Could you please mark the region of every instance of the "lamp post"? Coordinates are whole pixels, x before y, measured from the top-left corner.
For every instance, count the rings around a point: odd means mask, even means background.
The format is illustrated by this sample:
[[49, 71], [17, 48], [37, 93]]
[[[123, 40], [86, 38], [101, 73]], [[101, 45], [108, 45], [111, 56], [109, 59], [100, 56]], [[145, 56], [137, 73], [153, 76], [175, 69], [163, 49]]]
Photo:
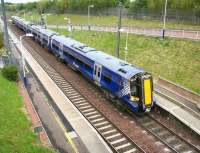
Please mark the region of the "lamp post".
[[47, 29], [47, 16], [52, 15], [50, 14], [44, 14], [45, 18], [45, 29]]
[[66, 18], [63, 19], [67, 21], [68, 31], [71, 32], [72, 32], [71, 19], [66, 17]]
[[167, 10], [167, 6], [168, 0], [166, 0], [165, 3], [165, 7], [163, 19], [163, 27], [162, 36], [164, 40], [165, 35], [166, 21]]
[[33, 37], [33, 34], [29, 33], [26, 34], [21, 36], [20, 37], [20, 48], [22, 55], [21, 53], [22, 57], [22, 64], [23, 78], [24, 84], [26, 88], [27, 85], [26, 75], [25, 68], [25, 59], [24, 52], [21, 50], [23, 50], [22, 41], [24, 37]]
[[1, 0], [1, 5], [3, 17], [3, 19], [4, 27], [3, 25], [4, 31], [4, 41], [6, 49], [6, 53], [9, 59], [9, 63], [11, 63], [11, 55], [10, 57], [11, 53], [10, 52], [11, 50], [9, 42], [9, 38], [7, 26], [7, 21], [5, 9], [4, 2], [4, 0]]
[[127, 61], [128, 48], [128, 41], [129, 33], [127, 30], [126, 39], [125, 54], [125, 61]]
[[34, 22], [34, 15], [31, 16], [32, 22], [33, 24]]
[[90, 8], [93, 8], [95, 6], [93, 5], [89, 5], [88, 8], [88, 30], [90, 30]]
[[24, 10], [24, 19], [26, 19], [26, 10]]

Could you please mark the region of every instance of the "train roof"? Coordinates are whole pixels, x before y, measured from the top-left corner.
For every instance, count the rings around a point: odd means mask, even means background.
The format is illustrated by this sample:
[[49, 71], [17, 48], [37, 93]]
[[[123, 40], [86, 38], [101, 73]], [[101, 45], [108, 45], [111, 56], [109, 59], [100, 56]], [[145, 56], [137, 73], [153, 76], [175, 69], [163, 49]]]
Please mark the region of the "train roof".
[[40, 32], [45, 35], [49, 37], [53, 35], [57, 35], [59, 34], [54, 31], [48, 29], [42, 28], [41, 28]]
[[41, 26], [37, 25], [34, 25], [34, 24], [30, 26], [30, 28], [37, 31], [38, 33], [41, 29]]
[[[139, 73], [143, 72], [145, 71], [141, 69], [122, 60], [107, 54], [101, 51], [99, 51], [94, 48], [90, 47], [71, 38], [63, 36], [57, 35], [55, 35], [51, 37], [53, 38], [51, 39], [55, 40], [63, 45], [72, 49], [78, 53], [88, 58], [105, 67], [118, 74], [123, 77], [127, 79], [129, 79], [133, 76]], [[34, 25], [33, 25], [30, 27], [40, 32], [44, 33], [42, 34], [51, 35], [55, 34], [57, 33], [51, 30], [45, 29], [40, 26]], [[19, 17], [12, 17], [22, 22], [27, 23], [26, 21]]]
[[87, 53], [89, 57], [98, 63], [110, 69], [114, 72], [118, 74], [119, 74], [125, 78], [129, 79], [135, 75], [139, 73], [144, 72], [143, 70], [126, 62], [123, 60], [117, 58], [113, 56], [112, 56], [100, 51], [95, 51], [93, 52], [89, 52]]
[[32, 23], [21, 18], [16, 16], [12, 16], [12, 19], [14, 19], [21, 23], [21, 24], [26, 25], [31, 25]]
[[53, 36], [52, 39], [53, 39], [63, 44], [63, 45], [71, 48], [80, 54], [88, 58], [105, 67], [109, 69], [123, 77], [127, 79], [129, 79], [135, 75], [139, 73], [143, 72], [145, 71], [141, 69], [124, 61], [113, 56], [107, 54], [101, 51], [99, 51], [95, 49], [77, 41], [68, 37], [62, 36]]
[[28, 21], [23, 21], [23, 24], [26, 25], [31, 25], [32, 23]]

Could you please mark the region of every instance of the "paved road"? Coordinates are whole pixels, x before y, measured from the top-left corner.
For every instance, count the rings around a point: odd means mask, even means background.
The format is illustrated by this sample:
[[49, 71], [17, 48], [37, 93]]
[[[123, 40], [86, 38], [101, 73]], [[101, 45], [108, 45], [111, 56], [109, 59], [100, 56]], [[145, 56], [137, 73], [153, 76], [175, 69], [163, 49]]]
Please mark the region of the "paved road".
[[[170, 29], [166, 29], [165, 35], [169, 37], [179, 38], [183, 38], [196, 40], [200, 40], [200, 31], [190, 30], [182, 30]], [[156, 28], [145, 28], [131, 27], [129, 26], [125, 27], [126, 26], [122, 27], [123, 31], [121, 32], [125, 33], [130, 32], [128, 33], [143, 35], [149, 36], [153, 36], [157, 37], [162, 36], [162, 29]], [[117, 32], [117, 27], [115, 26], [109, 26], [91, 25], [90, 30], [96, 31], [113, 32]], [[74, 29], [81, 30], [88, 30], [88, 25], [72, 25], [73, 30]], [[63, 28], [65, 29], [69, 27], [65, 25], [64, 25], [48, 25], [49, 28]]]

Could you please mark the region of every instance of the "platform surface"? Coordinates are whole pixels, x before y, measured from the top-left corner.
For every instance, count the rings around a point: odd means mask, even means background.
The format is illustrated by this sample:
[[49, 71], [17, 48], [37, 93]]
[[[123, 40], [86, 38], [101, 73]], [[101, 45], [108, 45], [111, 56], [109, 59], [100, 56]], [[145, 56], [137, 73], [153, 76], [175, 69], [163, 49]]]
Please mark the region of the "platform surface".
[[182, 122], [193, 130], [198, 134], [200, 135], [200, 122], [199, 118], [196, 117], [190, 113], [174, 103], [169, 101], [162, 97], [156, 94], [154, 94], [156, 98], [157, 102], [157, 105], [170, 113]]
[[[94, 153], [110, 153], [112, 152], [108, 146], [102, 138], [97, 132], [90, 124], [82, 115], [70, 101], [64, 94], [57, 86], [54, 82], [47, 74], [32, 56], [23, 46], [23, 50], [25, 57], [26, 61], [34, 72], [46, 90], [58, 107], [59, 108], [70, 123], [73, 128], [82, 141], [89, 152]], [[17, 40], [16, 36], [9, 30], [9, 34], [13, 40]], [[19, 44], [16, 44], [18, 48], [20, 48]]]

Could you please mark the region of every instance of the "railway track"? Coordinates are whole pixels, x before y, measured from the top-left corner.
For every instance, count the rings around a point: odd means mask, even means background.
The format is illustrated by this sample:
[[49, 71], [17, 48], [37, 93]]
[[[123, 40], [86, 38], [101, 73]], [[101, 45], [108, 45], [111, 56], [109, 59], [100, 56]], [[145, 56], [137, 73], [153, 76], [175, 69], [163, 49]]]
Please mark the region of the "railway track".
[[78, 91], [71, 85], [71, 83], [66, 80], [53, 68], [45, 61], [44, 62], [43, 58], [30, 47], [26, 45], [29, 51], [35, 59], [49, 76], [57, 85], [63, 92], [74, 105], [81, 113], [91, 124], [98, 132], [108, 144], [115, 152], [122, 153], [143, 153], [146, 152], [121, 130], [118, 128], [107, 118], [93, 105]]
[[190, 143], [186, 141], [186, 140], [179, 136], [174, 132], [164, 125], [158, 121], [152, 116], [151, 115], [147, 115], [142, 118], [138, 118], [136, 115], [137, 120], [140, 124], [141, 125], [149, 132], [156, 137], [170, 148], [175, 152], [180, 153], [199, 153], [200, 151], [197, 147]]
[[[67, 81], [50, 66], [43, 59], [43, 63], [42, 58], [35, 50], [33, 50], [30, 46], [26, 45], [29, 50], [31, 50], [31, 54], [37, 59], [35, 60], [41, 60], [41, 61], [37, 61], [42, 63], [41, 65], [49, 75], [57, 84], [66, 95], [74, 104], [80, 111], [102, 136], [108, 143], [116, 152], [144, 152], [137, 144], [132, 141], [132, 139], [125, 134], [113, 124], [92, 104], [78, 91]], [[155, 120], [149, 116], [148, 116], [141, 118], [137, 118], [138, 123], [152, 135], [158, 139], [167, 146], [174, 152], [181, 152], [194, 153], [200, 151], [195, 149], [190, 149], [190, 150], [185, 147], [183, 150], [181, 146], [177, 149], [176, 150], [177, 147], [173, 141], [169, 142], [165, 141], [166, 136], [166, 135], [162, 133], [163, 134], [159, 135], [159, 131], [150, 128], [151, 122], [155, 122], [168, 132], [171, 133], [167, 127], [164, 127], [159, 123]], [[196, 147], [187, 143], [186, 141], [181, 141], [187, 145], [183, 144], [182, 146], [190, 146], [191, 148]], [[155, 125], [151, 128], [153, 128], [158, 125], [153, 124]], [[162, 135], [165, 136], [165, 137], [161, 137]], [[174, 133], [174, 136], [179, 137], [175, 135]], [[146, 124], [143, 123], [145, 122]], [[150, 124], [149, 126], [147, 125]]]
[[175, 103], [179, 106], [184, 108], [186, 110], [191, 113], [198, 118], [200, 118], [199, 109], [198, 109], [196, 104], [190, 100], [184, 97], [179, 95], [180, 94], [175, 93], [171, 90], [168, 89], [164, 87], [159, 85], [160, 84], [154, 84], [154, 92], [159, 95], [166, 99], [170, 100], [168, 101], [173, 101]]

